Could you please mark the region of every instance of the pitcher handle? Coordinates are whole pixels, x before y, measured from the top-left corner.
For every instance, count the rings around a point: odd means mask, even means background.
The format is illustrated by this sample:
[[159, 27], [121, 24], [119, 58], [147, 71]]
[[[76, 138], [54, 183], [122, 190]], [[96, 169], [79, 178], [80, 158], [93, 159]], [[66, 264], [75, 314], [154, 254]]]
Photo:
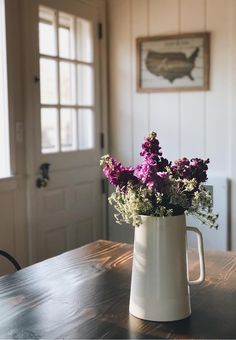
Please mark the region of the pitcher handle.
[[198, 279], [192, 281], [188, 279], [188, 284], [191, 285], [197, 285], [202, 283], [205, 279], [205, 264], [204, 257], [203, 240], [202, 235], [198, 228], [194, 227], [186, 227], [187, 231], [191, 231], [196, 233], [197, 235], [198, 248], [200, 267], [200, 275]]

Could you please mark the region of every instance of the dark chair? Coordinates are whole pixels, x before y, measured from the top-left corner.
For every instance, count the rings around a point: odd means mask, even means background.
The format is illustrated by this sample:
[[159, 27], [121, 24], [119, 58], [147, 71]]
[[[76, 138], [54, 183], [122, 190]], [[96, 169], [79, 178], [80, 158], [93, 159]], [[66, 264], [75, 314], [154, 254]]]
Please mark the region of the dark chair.
[[7, 252], [2, 250], [0, 250], [0, 255], [8, 259], [14, 266], [17, 271], [21, 269], [21, 267], [15, 258]]

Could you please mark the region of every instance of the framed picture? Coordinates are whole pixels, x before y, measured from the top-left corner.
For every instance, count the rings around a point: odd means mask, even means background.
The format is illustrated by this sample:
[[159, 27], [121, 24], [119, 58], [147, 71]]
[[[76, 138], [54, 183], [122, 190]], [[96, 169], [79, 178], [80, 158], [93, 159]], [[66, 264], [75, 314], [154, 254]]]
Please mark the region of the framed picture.
[[188, 91], [200, 91], [209, 89], [209, 47], [210, 33], [190, 33], [174, 35], [137, 38], [137, 92], [153, 92]]

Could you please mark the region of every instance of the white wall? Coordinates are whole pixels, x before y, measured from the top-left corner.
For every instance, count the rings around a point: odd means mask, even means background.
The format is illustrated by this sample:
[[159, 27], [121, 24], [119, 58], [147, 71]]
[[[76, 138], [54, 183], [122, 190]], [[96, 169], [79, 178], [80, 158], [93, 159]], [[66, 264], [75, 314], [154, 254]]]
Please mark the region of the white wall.
[[[184, 156], [210, 158], [210, 174], [217, 176], [225, 176], [230, 179], [232, 204], [228, 222], [235, 226], [232, 230], [232, 247], [236, 249], [236, 206], [234, 197], [236, 193], [236, 154], [234, 150], [236, 139], [234, 128], [236, 121], [236, 101], [235, 97], [236, 89], [236, 1], [232, 0], [108, 0], [109, 59], [110, 91], [109, 97], [110, 103], [110, 138], [111, 144], [110, 153], [124, 163], [135, 165], [139, 160], [139, 150], [144, 136], [151, 130], [157, 131], [164, 154], [167, 158], [174, 160]], [[135, 89], [136, 81], [136, 50], [135, 37], [198, 31], [211, 31], [210, 82], [210, 90], [206, 92], [189, 92], [138, 94]], [[110, 211], [110, 239], [132, 240], [132, 234], [125, 228], [114, 224], [112, 216]]]

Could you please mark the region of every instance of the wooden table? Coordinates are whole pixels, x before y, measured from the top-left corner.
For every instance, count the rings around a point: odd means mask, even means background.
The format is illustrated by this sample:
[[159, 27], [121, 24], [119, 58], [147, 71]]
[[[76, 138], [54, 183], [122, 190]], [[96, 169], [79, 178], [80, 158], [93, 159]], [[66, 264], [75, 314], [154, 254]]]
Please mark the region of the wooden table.
[[[206, 282], [199, 286], [191, 287], [192, 314], [190, 318], [178, 322], [160, 323], [140, 320], [130, 315], [128, 311], [132, 255], [132, 246], [125, 244], [106, 241], [98, 241], [29, 267], [0, 279], [0, 338], [22, 338], [26, 339], [53, 338], [78, 338], [86, 339], [97, 338], [124, 339], [128, 338], [137, 339], [150, 338], [236, 338], [236, 253], [224, 252], [206, 252]], [[190, 252], [190, 261], [192, 276], [197, 276], [198, 266], [197, 258], [195, 252]]]

